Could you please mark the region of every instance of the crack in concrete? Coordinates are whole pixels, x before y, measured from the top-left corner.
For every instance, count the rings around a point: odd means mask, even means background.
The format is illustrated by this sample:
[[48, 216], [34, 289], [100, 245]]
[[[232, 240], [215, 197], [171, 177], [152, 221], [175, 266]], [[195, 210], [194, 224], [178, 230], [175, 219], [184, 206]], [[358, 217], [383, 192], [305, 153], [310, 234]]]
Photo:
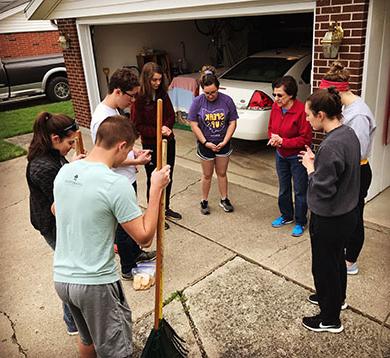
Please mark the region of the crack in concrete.
[[290, 264], [298, 259], [304, 255], [307, 251], [308, 250], [305, 250], [299, 254], [291, 260], [284, 265], [285, 266], [280, 267], [279, 271], [280, 270], [281, 271], [290, 265]]
[[20, 200], [10, 204], [10, 205], [3, 207], [0, 208], [0, 210], [4, 210], [17, 205], [25, 200], [26, 200], [27, 196], [24, 197]]
[[13, 333], [11, 337], [12, 341], [12, 343], [16, 344], [18, 347], [19, 352], [25, 357], [27, 357], [27, 350], [22, 347], [18, 340], [16, 336], [15, 323], [11, 320], [10, 316], [5, 312], [1, 311], [0, 312], [1, 313], [9, 320]]
[[305, 242], [305, 240], [300, 240], [302, 241], [297, 241], [297, 242], [291, 245], [285, 245], [269, 255], [268, 257], [267, 255], [267, 259], [268, 259], [281, 252], [287, 250], [287, 249], [295, 246], [300, 245], [300, 244]]
[[200, 351], [201, 355], [202, 358], [208, 358], [208, 356], [201, 338], [200, 335], [198, 328], [197, 328], [193, 319], [190, 313], [190, 309], [188, 305], [186, 303], [187, 299], [182, 293], [180, 296], [180, 301], [183, 307], [183, 310], [187, 317], [191, 329], [197, 345]]
[[183, 189], [171, 195], [171, 199], [175, 197], [175, 196], [180, 194], [188, 190], [188, 189], [201, 181], [201, 178], [200, 178], [195, 181], [189, 184]]
[[[212, 274], [217, 270], [222, 267], [227, 263], [231, 261], [239, 255], [233, 255], [228, 258], [217, 265], [215, 266], [203, 275], [193, 281], [179, 290], [172, 292], [168, 299], [164, 302], [164, 306], [171, 304], [169, 303], [178, 297], [176, 296], [179, 296], [187, 289], [194, 286]], [[144, 319], [148, 316], [154, 313], [154, 310], [147, 312], [142, 315], [137, 319], [136, 318], [135, 323], [138, 323]]]
[[[310, 292], [314, 292], [312, 288], [286, 275], [281, 273], [270, 267], [256, 261], [251, 258], [236, 251], [192, 229], [181, 224], [176, 222], [171, 222], [174, 224], [182, 228], [221, 247], [236, 255], [232, 258], [239, 257], [246, 261], [251, 263], [261, 268], [274, 274], [275, 275], [295, 284], [309, 291]], [[382, 324], [382, 321], [377, 318], [358, 309], [349, 305], [348, 309], [355, 313], [367, 318], [370, 320], [379, 324]], [[203, 277], [198, 280], [189, 287], [199, 282], [206, 277]], [[390, 324], [386, 323], [384, 325], [388, 328], [390, 328]]]

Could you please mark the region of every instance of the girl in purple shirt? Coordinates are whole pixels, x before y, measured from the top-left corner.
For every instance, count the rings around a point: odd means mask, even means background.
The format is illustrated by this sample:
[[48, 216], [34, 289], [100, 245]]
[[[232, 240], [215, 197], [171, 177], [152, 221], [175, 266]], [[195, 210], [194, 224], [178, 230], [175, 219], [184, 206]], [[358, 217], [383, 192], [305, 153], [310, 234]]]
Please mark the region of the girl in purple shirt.
[[230, 155], [232, 151], [230, 140], [236, 128], [236, 122], [238, 115], [233, 101], [229, 96], [218, 92], [219, 86], [219, 81], [215, 74], [215, 68], [211, 66], [203, 66], [200, 80], [200, 84], [203, 90], [203, 94], [195, 98], [191, 106], [188, 118], [190, 122], [191, 128], [197, 139], [197, 155], [201, 159], [202, 173], [202, 191], [201, 212], [205, 215], [209, 214], [208, 197], [210, 189], [212, 176], [215, 167], [221, 199], [219, 204], [225, 212], [232, 212], [234, 209], [228, 197], [228, 183], [226, 174]]

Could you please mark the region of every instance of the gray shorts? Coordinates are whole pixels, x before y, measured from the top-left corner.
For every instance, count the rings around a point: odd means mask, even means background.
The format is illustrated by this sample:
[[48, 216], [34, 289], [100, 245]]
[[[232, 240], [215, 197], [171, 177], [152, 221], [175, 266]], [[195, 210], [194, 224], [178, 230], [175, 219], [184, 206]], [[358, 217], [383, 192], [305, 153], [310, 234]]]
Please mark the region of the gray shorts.
[[63, 283], [61, 282], [55, 282], [55, 288], [57, 293], [64, 303], [68, 304], [79, 332], [80, 338], [83, 344], [88, 345], [94, 344], [96, 352], [99, 358], [110, 358], [114, 356], [118, 358], [130, 357], [132, 353], [132, 333], [131, 312], [123, 293], [121, 281], [110, 284], [92, 285]]

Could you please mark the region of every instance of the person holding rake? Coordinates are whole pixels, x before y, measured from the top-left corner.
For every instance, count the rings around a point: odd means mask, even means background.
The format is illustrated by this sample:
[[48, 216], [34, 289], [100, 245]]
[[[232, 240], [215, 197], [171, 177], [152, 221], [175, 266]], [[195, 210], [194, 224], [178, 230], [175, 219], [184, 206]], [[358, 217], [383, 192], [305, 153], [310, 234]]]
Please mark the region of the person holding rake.
[[152, 173], [149, 204], [144, 214], [139, 208], [134, 191], [129, 191], [128, 178], [114, 172], [110, 169], [118, 166], [127, 158], [137, 136], [132, 125], [125, 116], [110, 116], [100, 124], [96, 136], [96, 143], [86, 159], [64, 166], [57, 175], [54, 185], [54, 196], [55, 202], [51, 210], [56, 214], [57, 228], [57, 245], [54, 257], [54, 279], [56, 291], [63, 302], [69, 306], [79, 331], [79, 351], [82, 358], [91, 357], [110, 358], [114, 356], [120, 358], [131, 357], [133, 352], [132, 340], [131, 311], [127, 302], [116, 267], [113, 248], [116, 228], [118, 223], [141, 247], [149, 247], [152, 243], [156, 231], [161, 193], [168, 183], [170, 169], [168, 165]]

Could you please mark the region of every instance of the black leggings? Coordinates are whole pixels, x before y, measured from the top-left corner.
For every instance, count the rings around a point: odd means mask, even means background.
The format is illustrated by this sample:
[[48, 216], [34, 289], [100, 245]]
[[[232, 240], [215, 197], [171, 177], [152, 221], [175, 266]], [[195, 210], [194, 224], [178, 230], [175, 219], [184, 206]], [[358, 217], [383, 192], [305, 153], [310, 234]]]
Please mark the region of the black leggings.
[[361, 251], [364, 243], [365, 234], [364, 229], [364, 223], [363, 216], [365, 203], [365, 199], [367, 195], [371, 182], [372, 178], [372, 172], [369, 163], [360, 166], [360, 175], [361, 179], [360, 186], [359, 198], [358, 207], [358, 222], [356, 228], [352, 234], [352, 235], [347, 238], [346, 243], [346, 250], [345, 259], [350, 262], [356, 262]]
[[[167, 162], [170, 166], [170, 181], [166, 189], [166, 193], [165, 208], [169, 210], [170, 204], [170, 196], [172, 187], [174, 166], [175, 164], [176, 144], [175, 139], [169, 139], [167, 145]], [[152, 149], [151, 158], [152, 156], [151, 162], [145, 165], [145, 169], [147, 176], [147, 199], [149, 202], [149, 195], [151, 183], [151, 176], [153, 171], [157, 165], [157, 148], [156, 144], [143, 144], [143, 149]]]
[[347, 276], [344, 255], [345, 239], [350, 236], [355, 229], [357, 222], [358, 210], [356, 208], [350, 212], [336, 217], [324, 217], [311, 213], [310, 224], [310, 232], [312, 256], [312, 272], [317, 295], [321, 312], [321, 316], [324, 324], [338, 323], [342, 302], [344, 302], [346, 297]]

